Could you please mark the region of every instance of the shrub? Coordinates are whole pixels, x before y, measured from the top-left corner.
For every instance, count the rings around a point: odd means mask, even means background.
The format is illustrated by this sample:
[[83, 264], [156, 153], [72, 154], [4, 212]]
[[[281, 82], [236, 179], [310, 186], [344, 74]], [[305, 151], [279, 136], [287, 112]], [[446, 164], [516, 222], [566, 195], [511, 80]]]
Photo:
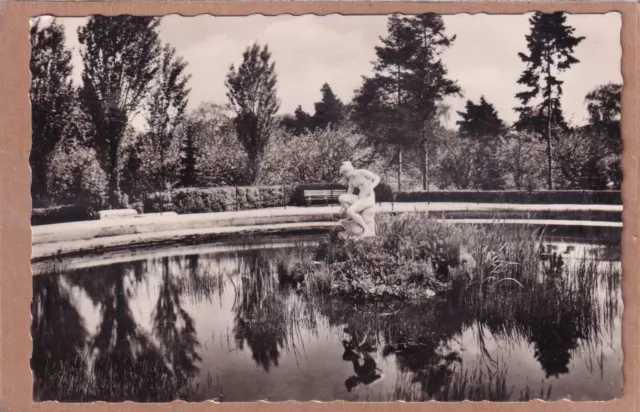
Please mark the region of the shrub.
[[144, 211], [148, 213], [168, 211], [179, 213], [204, 213], [230, 211], [254, 209], [269, 207], [282, 206], [286, 200], [283, 186], [256, 186], [254, 187], [227, 187], [205, 188], [185, 188], [153, 193], [146, 197], [144, 203]]
[[381, 182], [374, 190], [377, 202], [392, 202], [394, 199], [394, 192], [391, 186], [383, 182]]
[[53, 153], [47, 182], [48, 195], [54, 205], [77, 205], [98, 208], [102, 207], [106, 196], [107, 177], [99, 164], [94, 150], [81, 147], [72, 146], [58, 149]]
[[557, 191], [538, 191], [534, 192], [520, 191], [432, 191], [398, 192], [396, 198], [396, 202], [459, 202], [482, 203], [509, 203], [532, 204], [622, 204], [621, 191], [579, 191], [559, 190]]
[[36, 208], [32, 210], [31, 221], [32, 226], [44, 225], [80, 221], [94, 220], [97, 216], [97, 210], [87, 205], [66, 205], [64, 206], [55, 206], [47, 208]]

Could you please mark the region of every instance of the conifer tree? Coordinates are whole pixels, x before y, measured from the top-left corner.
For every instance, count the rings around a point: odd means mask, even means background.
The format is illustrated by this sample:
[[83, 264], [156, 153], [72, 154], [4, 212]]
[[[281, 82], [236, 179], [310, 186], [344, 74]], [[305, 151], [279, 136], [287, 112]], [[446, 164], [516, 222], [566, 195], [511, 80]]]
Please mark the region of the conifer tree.
[[[526, 68], [517, 82], [528, 89], [515, 95], [523, 105], [515, 109], [519, 114], [519, 119], [515, 125], [517, 129], [535, 132], [546, 143], [547, 159], [547, 183], [548, 189], [553, 189], [552, 168], [552, 142], [557, 136], [559, 131], [566, 131], [568, 127], [563, 115], [560, 99], [562, 95], [562, 87], [563, 81], [559, 79], [560, 74], [580, 61], [574, 57], [574, 50], [585, 38], [574, 36], [575, 29], [566, 24], [566, 12], [556, 12], [549, 14], [537, 12], [530, 19], [530, 33], [526, 36], [528, 53], [519, 53], [520, 59], [526, 64]], [[534, 99], [538, 99], [537, 103], [533, 104]]]

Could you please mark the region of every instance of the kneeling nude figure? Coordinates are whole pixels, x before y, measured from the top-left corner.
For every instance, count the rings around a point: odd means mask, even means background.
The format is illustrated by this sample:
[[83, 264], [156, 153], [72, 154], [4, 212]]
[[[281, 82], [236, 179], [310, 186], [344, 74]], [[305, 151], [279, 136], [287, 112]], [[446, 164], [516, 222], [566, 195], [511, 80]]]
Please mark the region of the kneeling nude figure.
[[[354, 222], [361, 226], [363, 230], [362, 237], [375, 236], [375, 227], [370, 227], [376, 224], [374, 223], [368, 224], [363, 216], [363, 212], [375, 206], [375, 197], [374, 188], [379, 184], [380, 180], [379, 176], [367, 170], [355, 169], [350, 161], [345, 161], [340, 168], [340, 172], [349, 182], [347, 193], [340, 196], [339, 201], [342, 207], [342, 211], [346, 211], [347, 216]], [[349, 230], [348, 221], [342, 221], [343, 225]], [[352, 194], [355, 188], [359, 189], [359, 195]]]

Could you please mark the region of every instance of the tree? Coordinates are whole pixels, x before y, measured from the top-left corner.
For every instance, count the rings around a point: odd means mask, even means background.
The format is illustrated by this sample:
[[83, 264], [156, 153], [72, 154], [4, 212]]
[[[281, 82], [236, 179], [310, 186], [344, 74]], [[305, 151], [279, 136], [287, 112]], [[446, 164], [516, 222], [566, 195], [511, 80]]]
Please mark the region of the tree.
[[160, 47], [156, 29], [159, 23], [158, 18], [131, 16], [108, 17], [104, 16], [92, 16], [86, 25], [78, 29], [78, 40], [83, 47], [81, 51], [84, 65], [80, 95], [83, 105], [95, 128], [93, 143], [102, 166], [109, 177], [109, 202], [112, 207], [119, 207], [122, 202], [119, 186], [120, 145], [127, 126], [133, 117], [138, 113], [158, 70], [158, 58]]
[[344, 111], [344, 105], [340, 99], [334, 94], [330, 86], [326, 83], [321, 87], [322, 99], [320, 102], [315, 103], [315, 113], [313, 117], [314, 126], [318, 128], [325, 129], [328, 127], [339, 127], [344, 119], [343, 109]]
[[300, 136], [296, 138], [295, 144], [291, 144], [291, 138], [283, 133], [274, 134], [265, 152], [264, 172], [260, 180], [260, 184], [269, 184], [328, 183], [336, 183], [344, 180], [339, 172], [341, 163], [348, 159], [352, 161], [356, 167], [367, 165], [371, 160], [371, 148], [366, 144], [366, 138], [362, 135], [355, 132], [353, 127], [343, 124], [342, 126], [316, 130]]
[[76, 96], [71, 77], [72, 70], [71, 59], [71, 54], [65, 47], [65, 37], [63, 26], [59, 25], [54, 21], [50, 26], [42, 28], [38, 21], [30, 28], [31, 56], [30, 64], [31, 76], [31, 85], [30, 94], [32, 113], [32, 147], [30, 155], [30, 165], [32, 169], [32, 181], [31, 192], [34, 202], [41, 202], [48, 195], [47, 180], [49, 169], [50, 157], [56, 148], [70, 133], [69, 126], [73, 126], [75, 114], [74, 108]]
[[198, 152], [198, 160], [196, 171], [198, 184], [213, 186], [243, 185], [247, 184], [247, 155], [236, 134], [233, 120], [222, 106], [209, 102], [204, 102], [195, 111], [189, 114], [187, 124], [193, 128], [193, 140]]
[[[519, 120], [515, 125], [518, 130], [526, 130], [536, 132], [547, 144], [547, 187], [552, 190], [552, 140], [558, 136], [558, 132], [567, 130], [568, 128], [562, 112], [560, 100], [563, 81], [559, 80], [558, 75], [580, 61], [574, 57], [574, 50], [585, 38], [573, 36], [575, 29], [566, 24], [566, 14], [562, 12], [556, 12], [549, 14], [537, 12], [530, 19], [531, 31], [526, 37], [529, 54], [519, 53], [519, 57], [527, 66], [517, 83], [525, 86], [528, 90], [515, 94], [523, 105], [515, 109], [519, 114]], [[537, 105], [531, 106], [532, 99], [541, 98]]]
[[544, 174], [541, 170], [540, 165], [545, 159], [545, 149], [543, 143], [534, 136], [525, 132], [507, 133], [505, 139], [499, 147], [502, 166], [505, 173], [517, 190], [527, 190], [531, 191], [541, 186], [544, 179]]
[[236, 115], [234, 122], [238, 138], [247, 152], [249, 162], [248, 167], [248, 179], [250, 183], [255, 183], [260, 173], [264, 151], [276, 126], [276, 114], [279, 109], [279, 102], [276, 95], [277, 81], [275, 70], [275, 63], [271, 63], [271, 54], [266, 45], [262, 48], [256, 43], [243, 53], [243, 61], [237, 70], [231, 65], [225, 83], [228, 90], [227, 94], [230, 104]]
[[293, 116], [289, 115], [284, 115], [281, 124], [285, 129], [289, 133], [293, 134], [295, 136], [299, 136], [305, 133], [315, 131], [313, 117], [301, 108], [303, 107], [299, 105], [296, 109]]
[[412, 34], [407, 26], [399, 16], [391, 15], [387, 23], [387, 37], [381, 39], [382, 45], [375, 48], [377, 59], [374, 63], [374, 75], [370, 77], [363, 77], [363, 84], [355, 93], [352, 110], [352, 118], [374, 146], [378, 152], [389, 153], [389, 146], [394, 147], [397, 153], [398, 190], [401, 190], [401, 184], [403, 161], [402, 157], [403, 151], [412, 145], [413, 139], [411, 135], [408, 121], [411, 108], [406, 105], [407, 92], [403, 85], [402, 77], [405, 70], [404, 64], [409, 58], [413, 51], [409, 45]]
[[47, 174], [46, 186], [50, 195], [60, 204], [82, 204], [96, 209], [103, 206], [106, 187], [106, 177], [97, 160], [95, 151], [75, 142], [71, 142], [57, 148], [52, 152]]
[[609, 182], [620, 183], [615, 174], [616, 168], [619, 163], [619, 157], [606, 142], [607, 136], [587, 128], [582, 128], [570, 132], [559, 142], [555, 154], [563, 185], [569, 189], [606, 190]]
[[495, 190], [504, 188], [504, 177], [500, 159], [497, 152], [497, 145], [488, 145], [481, 141], [452, 135], [449, 139], [441, 139], [439, 158], [437, 163], [436, 172], [439, 178], [440, 188], [447, 188], [452, 186], [457, 189]]
[[167, 170], [167, 154], [176, 138], [176, 129], [182, 124], [190, 90], [186, 87], [191, 75], [184, 74], [187, 64], [181, 57], [176, 57], [174, 48], [166, 44], [159, 57], [158, 65], [159, 69], [155, 77], [152, 88], [153, 97], [149, 102], [147, 120], [150, 132], [149, 137], [152, 142], [159, 165], [160, 188], [164, 189], [170, 186]]
[[455, 81], [447, 78], [448, 72], [440, 58], [441, 54], [455, 42], [455, 35], [451, 37], [446, 37], [444, 21], [441, 16], [432, 13], [428, 13], [407, 20], [415, 34], [413, 41], [415, 50], [409, 62], [409, 72], [406, 81], [406, 86], [410, 92], [411, 102], [415, 108], [416, 121], [415, 128], [418, 132], [419, 143], [422, 154], [423, 184], [423, 189], [428, 190], [428, 157], [430, 146], [435, 138], [432, 131], [438, 124], [440, 104], [445, 97], [460, 94], [461, 90]]
[[196, 185], [197, 181], [196, 165], [198, 158], [198, 150], [195, 133], [197, 126], [194, 122], [188, 122], [185, 126], [185, 131], [180, 148], [180, 169], [179, 173], [180, 185], [182, 187], [192, 187]]
[[362, 87], [355, 93], [353, 117], [366, 135], [370, 136], [374, 144], [388, 150], [389, 144], [398, 148], [398, 178], [399, 186], [402, 170], [402, 150], [419, 147], [422, 154], [423, 186], [426, 190], [428, 182], [428, 142], [433, 139], [431, 132], [437, 121], [439, 103], [447, 96], [459, 94], [460, 90], [455, 82], [446, 78], [447, 72], [440, 58], [443, 51], [452, 45], [455, 37], [447, 37], [441, 16], [429, 13], [417, 16], [407, 17], [390, 16], [387, 27], [388, 37], [381, 39], [383, 45], [376, 47], [377, 59], [374, 63], [374, 76], [370, 78], [364, 77]]
[[606, 133], [611, 142], [621, 151], [621, 135], [620, 126], [622, 85], [610, 83], [597, 87], [586, 95], [585, 100], [589, 114], [589, 124], [591, 128], [601, 132]]
[[485, 141], [490, 140], [494, 140], [506, 131], [505, 123], [499, 118], [498, 114], [493, 105], [485, 100], [483, 95], [477, 105], [470, 100], [466, 101], [465, 112], [456, 112], [461, 116], [462, 120], [458, 121], [459, 131], [459, 136], [463, 138], [480, 139]]
[[607, 149], [611, 154], [617, 157], [617, 161], [609, 163], [609, 168], [607, 174], [614, 188], [619, 188], [622, 180], [622, 173], [620, 161], [622, 153], [621, 118], [621, 99], [622, 85], [618, 84], [609, 83], [596, 88], [588, 94], [585, 99], [589, 115], [589, 124], [587, 128], [592, 136], [600, 136], [600, 141]]

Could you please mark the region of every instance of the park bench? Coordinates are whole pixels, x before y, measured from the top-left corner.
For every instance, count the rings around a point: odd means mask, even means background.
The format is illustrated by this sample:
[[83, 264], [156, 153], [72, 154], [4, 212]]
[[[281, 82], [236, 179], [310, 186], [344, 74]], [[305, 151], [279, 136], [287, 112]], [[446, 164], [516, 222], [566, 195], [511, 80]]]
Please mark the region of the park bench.
[[304, 196], [306, 205], [309, 206], [312, 202], [317, 201], [321, 201], [325, 204], [338, 203], [338, 199], [340, 195], [346, 193], [346, 190], [340, 189], [327, 189], [325, 190], [304, 190]]

